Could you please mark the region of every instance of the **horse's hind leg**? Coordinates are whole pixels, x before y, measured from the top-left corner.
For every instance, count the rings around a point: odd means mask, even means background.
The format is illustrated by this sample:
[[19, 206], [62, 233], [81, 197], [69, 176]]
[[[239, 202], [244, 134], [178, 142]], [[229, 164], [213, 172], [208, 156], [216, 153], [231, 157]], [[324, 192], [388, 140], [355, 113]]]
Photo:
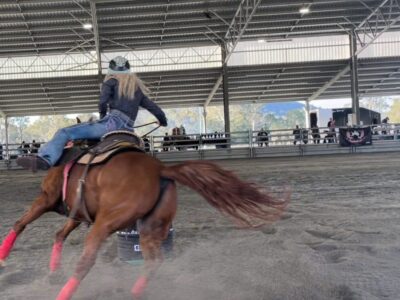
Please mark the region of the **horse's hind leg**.
[[145, 262], [143, 268], [142, 273], [136, 281], [131, 291], [133, 297], [140, 297], [143, 293], [149, 279], [155, 272], [161, 264], [163, 260], [163, 255], [161, 249], [162, 241], [166, 239], [174, 217], [176, 212], [177, 204], [177, 199], [176, 186], [174, 182], [171, 182], [167, 187], [162, 197], [152, 212], [143, 221], [140, 228], [140, 244], [143, 257]]
[[59, 268], [60, 264], [63, 245], [63, 243], [70, 233], [75, 229], [81, 224], [81, 222], [73, 220], [74, 219], [68, 219], [63, 228], [56, 233], [56, 236], [55, 241], [53, 245], [51, 257], [49, 266], [52, 273], [54, 272]]

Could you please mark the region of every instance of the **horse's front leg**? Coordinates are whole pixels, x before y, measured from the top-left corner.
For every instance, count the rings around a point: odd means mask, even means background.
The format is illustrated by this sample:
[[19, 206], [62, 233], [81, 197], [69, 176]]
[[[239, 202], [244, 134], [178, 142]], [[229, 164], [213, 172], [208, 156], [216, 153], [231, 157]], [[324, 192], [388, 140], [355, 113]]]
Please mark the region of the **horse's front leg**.
[[45, 213], [51, 210], [55, 203], [56, 199], [53, 202], [47, 193], [42, 192], [40, 196], [36, 199], [28, 211], [17, 221], [15, 223], [12, 228], [8, 234], [4, 239], [0, 247], [0, 267], [4, 266], [4, 261], [9, 255], [11, 251], [18, 236], [22, 233], [26, 226], [37, 219]]
[[72, 219], [68, 219], [64, 226], [61, 230], [56, 233], [56, 236], [55, 241], [53, 245], [51, 257], [49, 266], [50, 268], [50, 272], [53, 273], [59, 268], [61, 259], [63, 244], [63, 243], [70, 233], [80, 225], [81, 223], [80, 221], [76, 221]]

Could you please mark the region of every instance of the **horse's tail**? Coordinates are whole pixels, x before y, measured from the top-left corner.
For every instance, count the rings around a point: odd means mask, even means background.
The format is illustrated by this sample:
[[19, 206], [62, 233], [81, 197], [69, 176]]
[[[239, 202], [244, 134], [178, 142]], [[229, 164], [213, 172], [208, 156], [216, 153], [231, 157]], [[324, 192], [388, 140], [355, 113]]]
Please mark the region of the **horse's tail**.
[[282, 198], [277, 198], [266, 192], [261, 192], [254, 184], [245, 182], [241, 180], [234, 174], [230, 171], [225, 170], [213, 163], [200, 161], [190, 161], [172, 166], [166, 167], [162, 170], [161, 175], [174, 180], [193, 189], [200, 194], [213, 206], [225, 214], [229, 215], [242, 226], [247, 227], [254, 227], [275, 221], [280, 217], [288, 203], [290, 196], [290, 192], [286, 192]]

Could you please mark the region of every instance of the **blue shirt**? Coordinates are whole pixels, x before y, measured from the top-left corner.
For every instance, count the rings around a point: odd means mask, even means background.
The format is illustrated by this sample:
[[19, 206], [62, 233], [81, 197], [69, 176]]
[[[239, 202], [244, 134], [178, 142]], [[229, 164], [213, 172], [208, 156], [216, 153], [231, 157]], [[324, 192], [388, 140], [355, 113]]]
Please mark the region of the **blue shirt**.
[[117, 79], [112, 78], [102, 84], [99, 106], [100, 118], [103, 118], [107, 113], [107, 108], [114, 109], [118, 110], [126, 115], [134, 122], [137, 116], [138, 111], [140, 106], [146, 109], [156, 117], [160, 123], [161, 126], [167, 126], [167, 120], [165, 114], [158, 105], [156, 105], [153, 101], [149, 100], [147, 96], [138, 88], [135, 93], [134, 99], [130, 99], [127, 97], [119, 97], [118, 93], [118, 89], [119, 83]]

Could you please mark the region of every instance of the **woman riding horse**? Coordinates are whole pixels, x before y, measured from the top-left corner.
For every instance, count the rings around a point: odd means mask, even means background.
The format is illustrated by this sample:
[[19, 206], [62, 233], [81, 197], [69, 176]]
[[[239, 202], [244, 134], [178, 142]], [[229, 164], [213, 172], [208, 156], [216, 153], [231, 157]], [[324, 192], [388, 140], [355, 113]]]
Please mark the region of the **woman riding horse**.
[[[26, 213], [16, 221], [0, 246], [0, 267], [3, 266], [17, 239], [27, 226], [47, 212], [57, 212], [65, 214], [65, 210], [76, 211], [56, 234], [50, 261], [50, 270], [53, 274], [60, 267], [63, 244], [70, 233], [86, 220], [84, 211], [93, 222], [85, 241], [84, 247], [73, 274], [65, 284], [57, 296], [56, 300], [70, 300], [94, 264], [101, 245], [111, 234], [135, 224], [140, 219], [140, 245], [145, 262], [140, 275], [133, 285], [131, 292], [132, 296], [137, 298], [142, 296], [150, 278], [154, 275], [162, 260], [161, 243], [167, 236], [177, 209], [177, 194], [175, 182], [185, 185], [202, 195], [208, 203], [223, 213], [230, 216], [242, 227], [254, 227], [277, 220], [288, 203], [289, 193], [279, 200], [266, 191], [262, 192], [252, 184], [242, 181], [235, 174], [207, 161], [193, 161], [170, 166], [166, 166], [156, 158], [141, 152], [133, 151], [119, 152], [103, 164], [97, 164], [87, 170], [85, 165], [74, 164], [66, 176], [68, 185], [63, 185], [63, 175], [68, 168], [62, 164], [51, 168], [41, 184], [41, 192]], [[136, 77], [126, 74], [129, 69], [128, 63], [121, 58], [116, 58], [110, 65], [110, 69], [124, 72], [126, 78], [114, 73], [109, 76], [103, 86], [100, 104], [101, 120], [93, 124], [78, 125], [62, 129], [40, 154], [40, 158], [36, 161], [31, 157], [20, 161], [21, 165], [31, 168], [36, 165], [40, 168], [47, 168], [57, 160], [61, 150], [53, 150], [49, 147], [53, 145], [58, 149], [62, 149], [67, 139], [98, 137], [108, 131], [118, 129], [132, 129], [139, 105], [149, 109], [158, 119], [161, 125], [167, 125], [166, 117], [157, 106], [151, 103], [143, 93], [144, 88]], [[75, 205], [82, 177], [86, 171], [85, 188], [81, 190], [85, 205]], [[111, 113], [105, 117], [107, 103], [111, 109]], [[166, 187], [160, 188], [165, 181], [169, 182]]]
[[[127, 130], [132, 131], [139, 107], [145, 108], [157, 118], [160, 126], [167, 126], [167, 120], [163, 111], [153, 102], [148, 97], [149, 91], [140, 79], [135, 74], [131, 72], [129, 63], [125, 58], [118, 56], [111, 60], [109, 64], [108, 73], [102, 86], [99, 105], [100, 120], [95, 122], [83, 123], [61, 129], [56, 134], [48, 143], [41, 147], [37, 156], [30, 155], [21, 157], [17, 159], [17, 164], [26, 169], [30, 169], [34, 171], [37, 169], [46, 170], [55, 165], [62, 154], [64, 147], [69, 140], [92, 139], [99, 139], [105, 134], [111, 131], [118, 130]], [[108, 107], [110, 111], [107, 115]]]

